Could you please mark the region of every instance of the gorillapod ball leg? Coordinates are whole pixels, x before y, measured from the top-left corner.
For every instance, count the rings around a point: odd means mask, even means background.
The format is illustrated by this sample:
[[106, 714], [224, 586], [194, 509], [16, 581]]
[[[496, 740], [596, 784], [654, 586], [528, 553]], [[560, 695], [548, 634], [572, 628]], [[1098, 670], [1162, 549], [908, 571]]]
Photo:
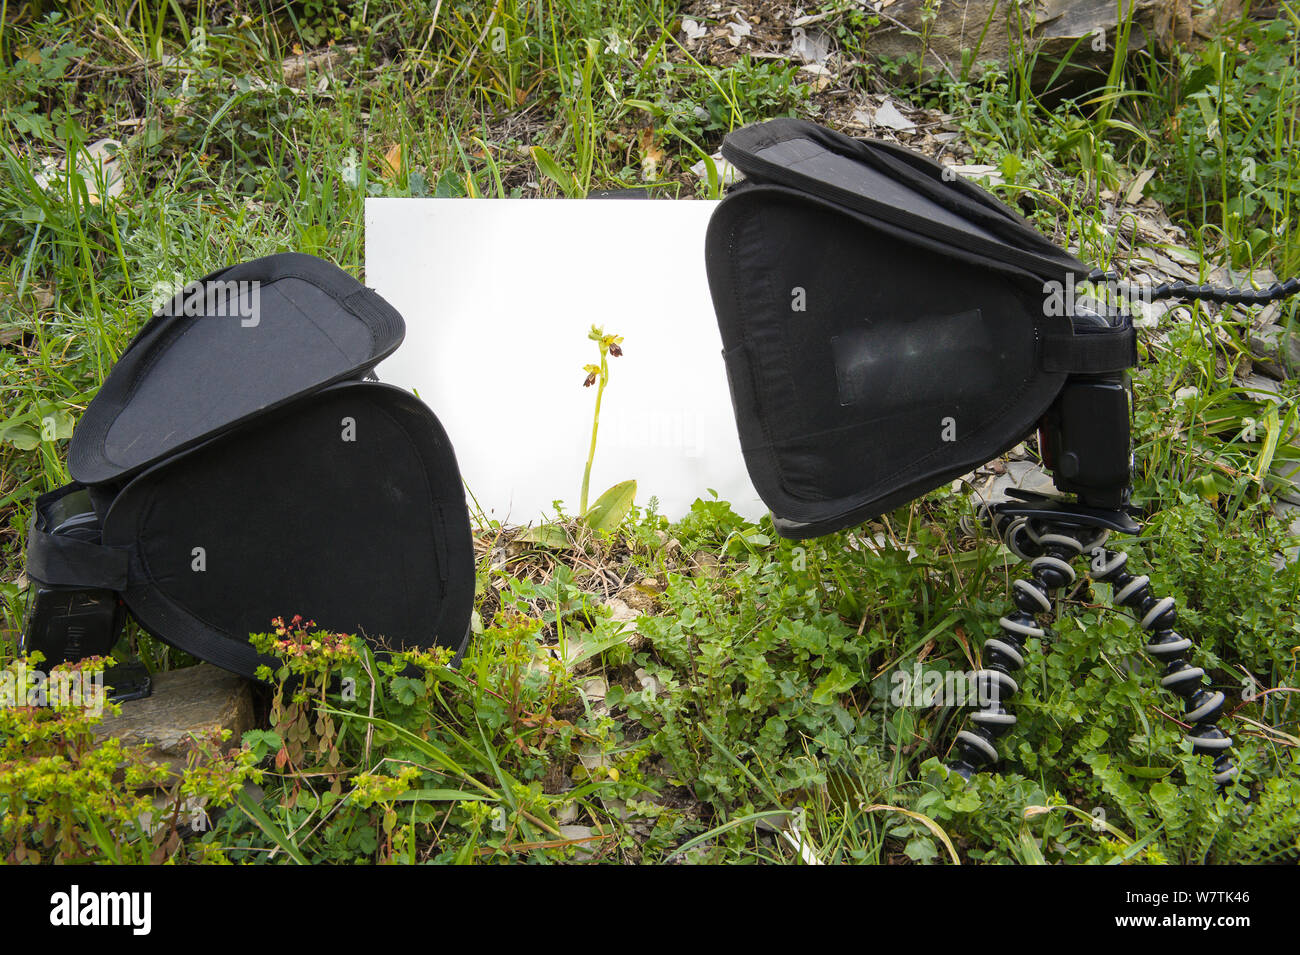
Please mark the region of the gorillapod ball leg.
[[1213, 758], [1214, 781], [1221, 786], [1228, 784], [1238, 773], [1231, 752], [1232, 739], [1215, 725], [1221, 716], [1225, 700], [1224, 694], [1208, 686], [1205, 671], [1187, 660], [1194, 643], [1175, 630], [1176, 608], [1172, 597], [1158, 598], [1151, 592], [1148, 577], [1132, 575], [1126, 568], [1128, 555], [1122, 551], [1100, 548], [1090, 576], [1095, 580], [1112, 585], [1114, 603], [1133, 610], [1141, 627], [1149, 634], [1145, 650], [1165, 666], [1160, 685], [1184, 700], [1186, 721], [1192, 725], [1186, 736], [1192, 744], [1194, 753]]
[[991, 768], [1001, 759], [995, 742], [1013, 728], [1017, 720], [999, 701], [1019, 689], [1011, 674], [1023, 667], [1025, 639], [1044, 635], [1036, 616], [1052, 612], [1052, 593], [1076, 579], [1070, 561], [1088, 552], [1094, 559], [1089, 573], [1093, 580], [1112, 585], [1114, 604], [1131, 610], [1149, 637], [1144, 649], [1164, 666], [1160, 684], [1183, 700], [1194, 753], [1212, 758], [1215, 783], [1225, 787], [1237, 774], [1229, 736], [1216, 726], [1225, 705], [1225, 695], [1209, 686], [1205, 671], [1188, 660], [1193, 642], [1175, 631], [1176, 609], [1172, 598], [1158, 598], [1151, 592], [1148, 577], [1128, 573], [1126, 553], [1104, 547], [1109, 532], [1094, 525], [1091, 538], [1083, 535], [1088, 519], [1062, 522], [1014, 516], [994, 506], [981, 506], [977, 518], [992, 529], [1016, 556], [1029, 561], [1031, 576], [1013, 583], [1014, 612], [999, 620], [1003, 633], [984, 642], [985, 668], [977, 674], [982, 706], [970, 715], [971, 727], [956, 734], [957, 757], [949, 767], [965, 778]]
[[1037, 536], [1035, 543], [1042, 552], [1030, 560], [1030, 577], [1015, 580], [1012, 588], [1013, 612], [999, 619], [1002, 635], [986, 640], [983, 648], [984, 668], [978, 672], [976, 682], [982, 706], [970, 715], [971, 728], [960, 731], [955, 739], [958, 757], [949, 767], [968, 780], [972, 774], [989, 769], [1001, 759], [995, 742], [1014, 727], [1017, 718], [1002, 705], [1002, 700], [1019, 690], [1012, 673], [1023, 668], [1025, 643], [1028, 638], [1045, 635], [1037, 621], [1038, 615], [1052, 613], [1052, 596], [1056, 590], [1073, 582], [1076, 575], [1069, 561], [1082, 553], [1082, 544], [1066, 535], [1048, 533]]

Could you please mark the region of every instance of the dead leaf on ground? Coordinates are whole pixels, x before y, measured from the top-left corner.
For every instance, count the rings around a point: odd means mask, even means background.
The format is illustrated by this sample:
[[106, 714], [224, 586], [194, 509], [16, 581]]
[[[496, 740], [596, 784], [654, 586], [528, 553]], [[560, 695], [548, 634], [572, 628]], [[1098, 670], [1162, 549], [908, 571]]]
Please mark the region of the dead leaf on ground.
[[382, 158], [380, 175], [383, 180], [392, 181], [400, 174], [402, 166], [403, 146], [399, 143], [390, 146]]
[[657, 181], [661, 175], [660, 168], [665, 156], [664, 149], [657, 143], [654, 128], [646, 127], [638, 133], [638, 143], [640, 154], [641, 179], [648, 182]]

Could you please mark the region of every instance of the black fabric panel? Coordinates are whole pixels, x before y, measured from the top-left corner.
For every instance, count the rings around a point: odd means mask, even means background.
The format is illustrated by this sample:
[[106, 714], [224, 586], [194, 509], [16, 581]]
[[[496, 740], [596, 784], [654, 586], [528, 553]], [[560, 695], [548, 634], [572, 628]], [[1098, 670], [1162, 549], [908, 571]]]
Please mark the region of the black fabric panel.
[[[1065, 376], [1040, 371], [1039, 343], [1045, 334], [1070, 334], [1069, 319], [1044, 316], [1041, 278], [959, 247], [952, 247], [789, 189], [753, 184], [728, 196], [710, 221], [706, 258], [744, 454], [754, 484], [787, 536], [811, 536], [863, 521], [923, 493], [993, 457], [1022, 439], [1056, 395]], [[803, 289], [805, 311], [796, 311], [796, 289]]]
[[804, 121], [784, 117], [738, 130], [728, 135], [722, 147], [723, 155], [754, 182], [786, 186], [890, 222], [915, 233], [968, 248], [990, 258], [1031, 270], [1045, 277], [1063, 279], [1069, 273], [1081, 279], [1090, 271], [1082, 262], [1055, 246], [1003, 203], [958, 175], [946, 180], [943, 167], [918, 153], [878, 141], [860, 141]]
[[300, 253], [283, 253], [216, 271], [199, 282], [259, 282], [260, 309], [256, 318], [235, 314], [156, 315], [128, 347], [79, 423], [69, 449], [69, 470], [77, 480], [90, 484], [119, 481], [176, 452], [188, 448], [262, 412], [334, 382], [357, 376], [397, 348], [405, 334], [401, 317], [378, 296], [329, 263]]
[[988, 241], [1000, 241], [995, 233], [950, 208], [950, 204], [945, 204], [915, 191], [914, 184], [837, 152], [828, 150], [819, 144], [806, 138], [800, 137], [774, 143], [755, 154], [768, 162], [776, 163], [806, 179], [831, 184], [852, 194], [876, 201], [934, 224], [939, 224], [972, 237]]
[[[412, 395], [382, 384], [351, 382], [337, 385], [150, 469], [129, 484], [110, 508], [104, 527], [104, 543], [133, 547], [136, 559], [124, 600], [143, 626], [158, 637], [225, 668], [251, 675], [260, 662], [247, 641], [248, 633], [269, 631], [272, 617], [301, 614], [330, 630], [361, 633], [381, 647], [463, 647], [473, 602], [474, 566], [464, 491], [449, 440], [431, 412]], [[195, 570], [195, 548], [203, 548], [203, 570]]]

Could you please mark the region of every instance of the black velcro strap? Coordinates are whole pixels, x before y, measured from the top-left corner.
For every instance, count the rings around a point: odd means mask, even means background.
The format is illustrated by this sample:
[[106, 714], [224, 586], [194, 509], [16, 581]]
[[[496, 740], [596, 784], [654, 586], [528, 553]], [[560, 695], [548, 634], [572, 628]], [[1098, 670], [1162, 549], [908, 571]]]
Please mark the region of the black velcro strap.
[[1137, 365], [1136, 332], [1132, 325], [1126, 324], [1107, 331], [1092, 331], [1082, 334], [1048, 335], [1042, 340], [1040, 352], [1040, 366], [1047, 372], [1078, 374], [1098, 374], [1123, 370]]
[[26, 572], [30, 578], [45, 584], [122, 591], [128, 586], [129, 555], [126, 550], [82, 541], [30, 527], [26, 559]]

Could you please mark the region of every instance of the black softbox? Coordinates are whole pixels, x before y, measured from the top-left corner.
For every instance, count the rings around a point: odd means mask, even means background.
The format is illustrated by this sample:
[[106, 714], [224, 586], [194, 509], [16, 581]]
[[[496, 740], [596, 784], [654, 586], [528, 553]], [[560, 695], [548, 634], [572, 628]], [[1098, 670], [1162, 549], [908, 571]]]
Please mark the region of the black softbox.
[[1066, 291], [1087, 278], [1091, 269], [1047, 240], [998, 200], [921, 155], [892, 144], [852, 139], [806, 122], [782, 118], [733, 132], [723, 142], [723, 156], [747, 175], [721, 202], [710, 221], [706, 245], [707, 269], [746, 465], [782, 536], [803, 539], [851, 526], [893, 509], [989, 460], [1024, 439], [1060, 391], [1067, 375], [1111, 372], [1135, 364], [1135, 336], [1128, 320], [1088, 322], [1070, 318]]
[[[141, 625], [156, 637], [224, 668], [250, 676], [262, 662], [247, 640], [250, 633], [268, 631], [273, 617], [300, 614], [329, 630], [363, 634], [380, 648], [464, 647], [472, 609], [474, 572], [468, 513], [452, 446], [433, 413], [411, 394], [368, 379], [375, 364], [401, 344], [403, 320], [387, 303], [340, 270], [310, 256], [289, 253], [263, 258], [212, 274], [185, 289], [135, 337], [79, 423], [69, 449], [69, 469], [77, 482], [39, 500], [29, 533], [28, 576], [62, 614], [80, 607], [68, 593], [117, 593]], [[94, 514], [82, 514], [66, 503], [88, 496]], [[29, 621], [27, 643], [41, 636]]]

